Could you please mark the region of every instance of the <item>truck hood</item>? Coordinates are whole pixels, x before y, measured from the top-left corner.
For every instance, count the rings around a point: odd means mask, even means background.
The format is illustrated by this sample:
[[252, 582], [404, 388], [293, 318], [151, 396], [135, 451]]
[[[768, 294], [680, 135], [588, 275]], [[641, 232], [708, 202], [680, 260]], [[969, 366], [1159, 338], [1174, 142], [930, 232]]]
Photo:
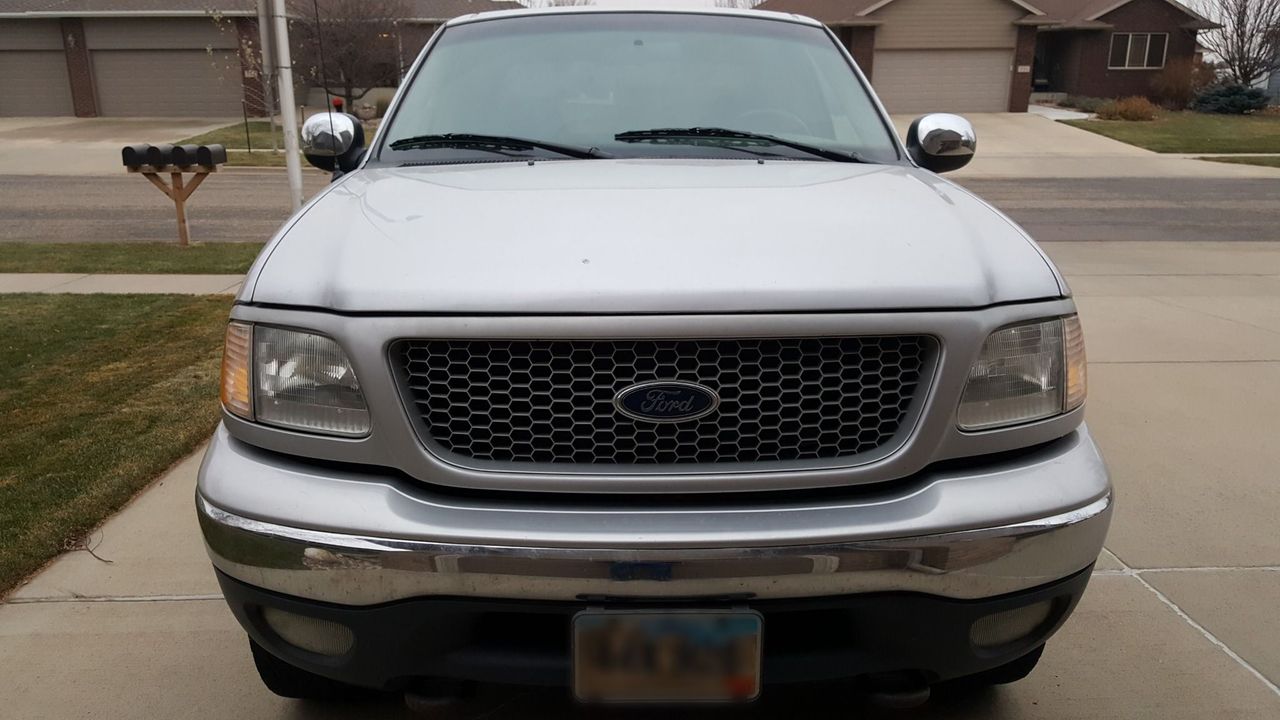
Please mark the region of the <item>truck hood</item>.
[[705, 313], [961, 308], [1061, 296], [1057, 275], [1039, 249], [1008, 219], [955, 185], [922, 170], [900, 166], [799, 161], [615, 160], [557, 161], [366, 169], [351, 174], [318, 198], [264, 251], [245, 285], [243, 301], [357, 312], [487, 313]]

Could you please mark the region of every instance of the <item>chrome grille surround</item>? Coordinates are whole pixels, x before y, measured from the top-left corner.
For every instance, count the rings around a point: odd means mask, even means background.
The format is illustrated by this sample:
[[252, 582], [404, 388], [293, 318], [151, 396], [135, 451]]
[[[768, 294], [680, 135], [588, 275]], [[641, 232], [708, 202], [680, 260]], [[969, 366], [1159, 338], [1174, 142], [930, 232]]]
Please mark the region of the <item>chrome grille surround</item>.
[[[443, 460], [475, 469], [511, 469], [551, 465], [562, 471], [575, 466], [595, 471], [641, 466], [649, 473], [667, 467], [716, 471], [854, 465], [881, 459], [901, 446], [913, 426], [936, 362], [938, 341], [923, 334], [809, 338], [537, 341], [461, 339], [399, 340], [390, 345], [391, 360], [406, 406], [423, 443]], [[695, 382], [720, 394], [721, 407], [702, 419], [664, 425], [625, 417], [614, 407], [615, 394], [635, 384], [653, 381]]]

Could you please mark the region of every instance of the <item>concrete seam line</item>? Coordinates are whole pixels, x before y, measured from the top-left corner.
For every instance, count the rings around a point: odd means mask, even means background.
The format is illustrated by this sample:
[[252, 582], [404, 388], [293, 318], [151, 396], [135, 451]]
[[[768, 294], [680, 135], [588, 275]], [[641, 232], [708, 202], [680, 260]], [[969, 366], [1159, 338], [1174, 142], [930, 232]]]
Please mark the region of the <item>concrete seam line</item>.
[[1191, 617], [1165, 595], [1142, 578], [1141, 573], [1136, 572], [1132, 574], [1138, 581], [1191, 626], [1200, 632], [1205, 638], [1218, 647], [1239, 665], [1251, 673], [1272, 691], [1275, 695], [1280, 696], [1280, 686], [1278, 686], [1264, 675], [1251, 664]]
[[1249, 672], [1259, 680], [1276, 695], [1280, 697], [1280, 686], [1273, 682], [1206, 628], [1192, 618], [1169, 598], [1145, 580], [1141, 575], [1145, 570], [1139, 571], [1132, 568], [1115, 552], [1106, 548], [1124, 568], [1119, 574], [1126, 575], [1133, 577], [1183, 620], [1243, 668]]
[[60, 597], [26, 598], [15, 598], [7, 600], [3, 604], [15, 605], [22, 604], [98, 602], [114, 602], [131, 603], [199, 601], [222, 600], [223, 596], [219, 594], [207, 594], [203, 595], [167, 595], [145, 596], [82, 596]]
[[1172, 572], [1217, 572], [1246, 571], [1280, 572], [1280, 566], [1202, 566], [1200, 567], [1178, 567], [1144, 568], [1134, 571], [1142, 574], [1149, 573]]
[[1096, 360], [1089, 360], [1089, 365], [1201, 365], [1224, 364], [1274, 364], [1280, 362], [1280, 359], [1227, 359], [1225, 360], [1114, 360], [1108, 361]]

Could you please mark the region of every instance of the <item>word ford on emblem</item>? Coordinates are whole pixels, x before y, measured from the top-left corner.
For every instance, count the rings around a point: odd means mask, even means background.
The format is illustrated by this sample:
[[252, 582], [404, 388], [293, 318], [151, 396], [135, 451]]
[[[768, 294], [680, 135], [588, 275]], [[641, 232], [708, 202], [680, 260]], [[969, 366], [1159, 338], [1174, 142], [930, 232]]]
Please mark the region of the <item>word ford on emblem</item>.
[[652, 381], [626, 387], [615, 396], [614, 405], [620, 413], [633, 419], [656, 423], [689, 421], [703, 417], [714, 411], [720, 403], [719, 395], [709, 388], [695, 383], [679, 381]]

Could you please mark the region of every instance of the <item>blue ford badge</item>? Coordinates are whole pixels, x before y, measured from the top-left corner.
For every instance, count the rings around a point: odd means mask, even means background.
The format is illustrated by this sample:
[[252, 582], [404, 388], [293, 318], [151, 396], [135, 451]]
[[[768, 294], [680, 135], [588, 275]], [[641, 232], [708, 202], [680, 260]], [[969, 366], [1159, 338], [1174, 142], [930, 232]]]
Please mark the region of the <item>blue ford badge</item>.
[[636, 420], [658, 423], [680, 422], [698, 419], [711, 413], [719, 406], [720, 398], [713, 390], [699, 384], [680, 381], [652, 381], [629, 386], [617, 393], [614, 399], [614, 405], [621, 414]]

